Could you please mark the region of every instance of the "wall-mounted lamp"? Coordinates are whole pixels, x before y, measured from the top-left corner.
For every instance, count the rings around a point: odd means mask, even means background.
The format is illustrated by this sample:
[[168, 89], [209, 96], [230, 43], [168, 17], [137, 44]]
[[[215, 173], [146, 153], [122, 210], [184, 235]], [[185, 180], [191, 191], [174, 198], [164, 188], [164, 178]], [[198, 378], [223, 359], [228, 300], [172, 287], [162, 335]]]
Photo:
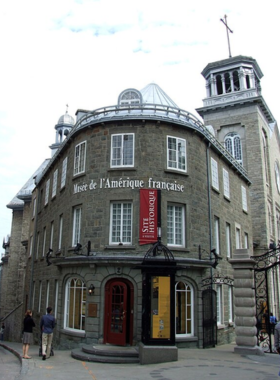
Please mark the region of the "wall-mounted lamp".
[[94, 294], [95, 286], [92, 284], [91, 284], [88, 289], [88, 292], [90, 296]]

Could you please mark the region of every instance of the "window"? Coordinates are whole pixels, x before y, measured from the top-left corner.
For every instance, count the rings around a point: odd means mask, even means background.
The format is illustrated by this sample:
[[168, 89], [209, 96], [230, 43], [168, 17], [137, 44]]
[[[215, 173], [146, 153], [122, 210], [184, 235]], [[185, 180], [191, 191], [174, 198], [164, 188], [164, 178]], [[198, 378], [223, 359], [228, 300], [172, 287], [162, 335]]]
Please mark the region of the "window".
[[269, 202], [267, 206], [268, 208], [268, 217], [269, 229], [270, 235], [273, 235], [273, 222], [272, 207], [270, 203]]
[[33, 285], [32, 298], [32, 310], [34, 310], [35, 304], [35, 292], [36, 290], [35, 281], [33, 281]]
[[132, 244], [132, 203], [128, 202], [112, 202], [111, 205], [110, 231], [110, 244]]
[[248, 233], [245, 232], [244, 235], [244, 248], [247, 249], [249, 248], [249, 238]]
[[59, 222], [59, 233], [58, 246], [58, 250], [61, 250], [62, 240], [63, 223], [63, 215], [60, 215]]
[[86, 150], [86, 142], [84, 141], [76, 146], [75, 149], [74, 168], [74, 175], [77, 175], [81, 173], [85, 172], [85, 168]]
[[222, 285], [217, 285], [217, 323], [218, 325], [222, 325], [224, 321], [223, 310], [223, 296]]
[[57, 184], [58, 170], [56, 169], [53, 175], [53, 179], [52, 194], [52, 198], [56, 196]]
[[40, 281], [39, 286], [39, 291], [38, 306], [38, 312], [42, 311], [41, 310], [41, 306], [42, 290], [42, 281]]
[[39, 257], [39, 253], [40, 239], [40, 234], [38, 231], [37, 236], [37, 244], [36, 255], [36, 259], [40, 258]]
[[236, 160], [242, 165], [242, 153], [241, 140], [238, 134], [234, 132], [230, 132], [230, 133], [226, 135], [225, 140], [225, 147]]
[[173, 205], [171, 204], [167, 206], [167, 244], [170, 245], [174, 246], [183, 247], [185, 246], [185, 210], [184, 206], [180, 205]]
[[31, 258], [33, 251], [33, 237], [31, 234], [29, 242], [30, 245], [29, 248], [29, 255]]
[[229, 317], [228, 321], [231, 322], [235, 321], [234, 320], [233, 305], [233, 290], [232, 286], [228, 286], [228, 311]]
[[236, 227], [236, 249], [241, 249], [241, 231], [240, 227]]
[[86, 299], [86, 290], [85, 283], [80, 279], [76, 278], [72, 278], [67, 281], [65, 291], [66, 289], [65, 300], [65, 317], [64, 324], [65, 328], [83, 331], [85, 330], [85, 321]]
[[49, 196], [50, 180], [49, 178], [46, 183], [46, 188], [45, 197], [45, 201], [44, 205], [46, 206], [48, 204]]
[[141, 93], [135, 90], [125, 90], [120, 96], [119, 101], [119, 105], [136, 105], [141, 103]]
[[67, 158], [68, 160], [67, 156], [63, 161], [62, 167], [61, 182], [61, 190], [64, 186], [65, 187], [66, 182], [67, 166]]
[[54, 228], [54, 224], [55, 223], [51, 222], [51, 228], [50, 239], [50, 243], [49, 248], [52, 249], [53, 249], [53, 240]]
[[247, 212], [248, 211], [247, 200], [247, 195], [246, 188], [243, 186], [241, 186], [242, 196], [242, 205], [243, 211]]
[[174, 137], [168, 136], [167, 139], [167, 165], [168, 169], [174, 169], [186, 172], [186, 140]]
[[276, 209], [276, 221], [277, 237], [279, 243], [280, 240], [280, 210], [278, 209]]
[[230, 192], [229, 179], [229, 175], [228, 171], [223, 168], [223, 178], [224, 192], [224, 196], [229, 199], [230, 197]]
[[58, 310], [58, 291], [59, 289], [58, 284], [58, 280], [55, 280], [55, 297], [54, 312], [54, 316], [57, 320]]
[[193, 336], [194, 334], [194, 322], [193, 299], [193, 290], [191, 286], [181, 281], [176, 284], [175, 290], [176, 292], [176, 303], [175, 307], [176, 313], [175, 317], [176, 325], [176, 337]]
[[229, 223], [226, 223], [226, 247], [227, 257], [230, 258], [231, 256], [231, 227]]
[[43, 244], [42, 251], [42, 255], [44, 258], [46, 251], [46, 227], [44, 227], [43, 234]]
[[220, 254], [220, 231], [219, 218], [216, 216], [214, 216], [214, 245], [217, 254]]
[[34, 197], [33, 202], [33, 212], [32, 217], [34, 218], [36, 214], [36, 209], [37, 199], [38, 198]]
[[268, 162], [268, 153], [267, 142], [267, 138], [266, 134], [263, 129], [262, 131], [262, 135], [263, 147], [264, 165], [266, 177], [266, 181], [268, 184], [269, 180], [269, 176], [268, 169], [269, 169]]
[[50, 286], [49, 281], [47, 281], [46, 288], [46, 297], [45, 302], [46, 300], [45, 304], [45, 308], [46, 310], [49, 305], [49, 292], [50, 288], [49, 290]]
[[134, 134], [119, 134], [117, 135], [112, 135], [111, 140], [111, 167], [134, 167]]
[[81, 220], [81, 213], [82, 211], [81, 207], [77, 207], [74, 209], [73, 218], [73, 228], [72, 245], [73, 247], [77, 245], [77, 243], [80, 243], [80, 238]]
[[219, 190], [219, 185], [218, 170], [218, 166], [217, 161], [212, 158], [211, 159], [211, 166], [212, 182], [212, 186], [217, 190]]

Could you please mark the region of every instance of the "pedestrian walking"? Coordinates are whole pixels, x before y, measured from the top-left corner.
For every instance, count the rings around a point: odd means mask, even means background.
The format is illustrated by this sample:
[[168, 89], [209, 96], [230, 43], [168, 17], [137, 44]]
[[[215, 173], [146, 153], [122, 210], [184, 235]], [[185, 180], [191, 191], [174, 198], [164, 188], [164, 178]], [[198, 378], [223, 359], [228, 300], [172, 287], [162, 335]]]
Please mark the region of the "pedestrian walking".
[[50, 358], [51, 347], [53, 338], [53, 330], [55, 326], [55, 319], [53, 315], [52, 314], [52, 307], [49, 306], [47, 309], [47, 314], [42, 316], [40, 323], [40, 327], [42, 334], [42, 360], [46, 360], [46, 359]]
[[28, 354], [29, 348], [31, 343], [32, 345], [33, 341], [33, 327], [35, 327], [35, 323], [32, 317], [32, 312], [31, 310], [27, 310], [25, 314], [25, 317], [23, 323], [23, 353], [22, 358], [27, 359], [31, 359], [31, 358]]
[[274, 334], [275, 328], [276, 322], [277, 324], [277, 320], [276, 317], [272, 314], [274, 313], [270, 313], [270, 319], [271, 333]]

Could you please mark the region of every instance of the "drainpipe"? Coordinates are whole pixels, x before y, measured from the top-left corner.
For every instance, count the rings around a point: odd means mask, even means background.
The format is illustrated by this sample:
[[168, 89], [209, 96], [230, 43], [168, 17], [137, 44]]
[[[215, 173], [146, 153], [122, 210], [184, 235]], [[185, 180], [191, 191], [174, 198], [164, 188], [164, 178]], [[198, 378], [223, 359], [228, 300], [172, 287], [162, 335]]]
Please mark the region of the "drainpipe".
[[28, 309], [31, 309], [33, 297], [33, 283], [34, 263], [35, 251], [37, 240], [37, 226], [38, 212], [40, 200], [39, 197], [40, 193], [38, 191], [36, 181], [36, 176], [34, 179], [35, 185], [36, 186], [35, 188], [37, 193], [36, 198], [37, 196], [37, 202], [36, 206], [34, 222], [33, 231], [34, 236], [33, 237], [32, 252], [31, 272], [30, 279], [29, 292], [30, 296], [28, 302]]

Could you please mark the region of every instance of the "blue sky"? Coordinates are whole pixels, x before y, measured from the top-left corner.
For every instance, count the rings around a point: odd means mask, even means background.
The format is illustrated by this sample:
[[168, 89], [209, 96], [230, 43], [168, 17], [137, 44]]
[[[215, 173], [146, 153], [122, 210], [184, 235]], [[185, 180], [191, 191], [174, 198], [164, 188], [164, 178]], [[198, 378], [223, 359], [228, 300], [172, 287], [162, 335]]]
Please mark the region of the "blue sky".
[[55, 125], [69, 104], [69, 114], [74, 116], [77, 109], [91, 110], [104, 106], [115, 105], [120, 91], [132, 87], [140, 90], [151, 82], [155, 82], [182, 108], [198, 116], [195, 109], [202, 106], [202, 99], [206, 96], [205, 85], [201, 72], [208, 63], [229, 57], [225, 26], [220, 20], [226, 13], [229, 27], [234, 31], [230, 38], [232, 56], [245, 55], [256, 59], [264, 75], [262, 82], [262, 94], [276, 120], [280, 120], [278, 91], [280, 87], [279, 70], [279, 33], [277, 0], [268, 1], [266, 7], [261, 6], [255, 1], [199, 0], [192, 2], [185, 0], [141, 0], [51, 0], [47, 2], [38, 0], [2, 0], [0, 7], [1, 57], [0, 64], [0, 168], [1, 175], [0, 198], [0, 240], [11, 231], [11, 211], [6, 206], [43, 161], [51, 156], [49, 147], [55, 140]]

